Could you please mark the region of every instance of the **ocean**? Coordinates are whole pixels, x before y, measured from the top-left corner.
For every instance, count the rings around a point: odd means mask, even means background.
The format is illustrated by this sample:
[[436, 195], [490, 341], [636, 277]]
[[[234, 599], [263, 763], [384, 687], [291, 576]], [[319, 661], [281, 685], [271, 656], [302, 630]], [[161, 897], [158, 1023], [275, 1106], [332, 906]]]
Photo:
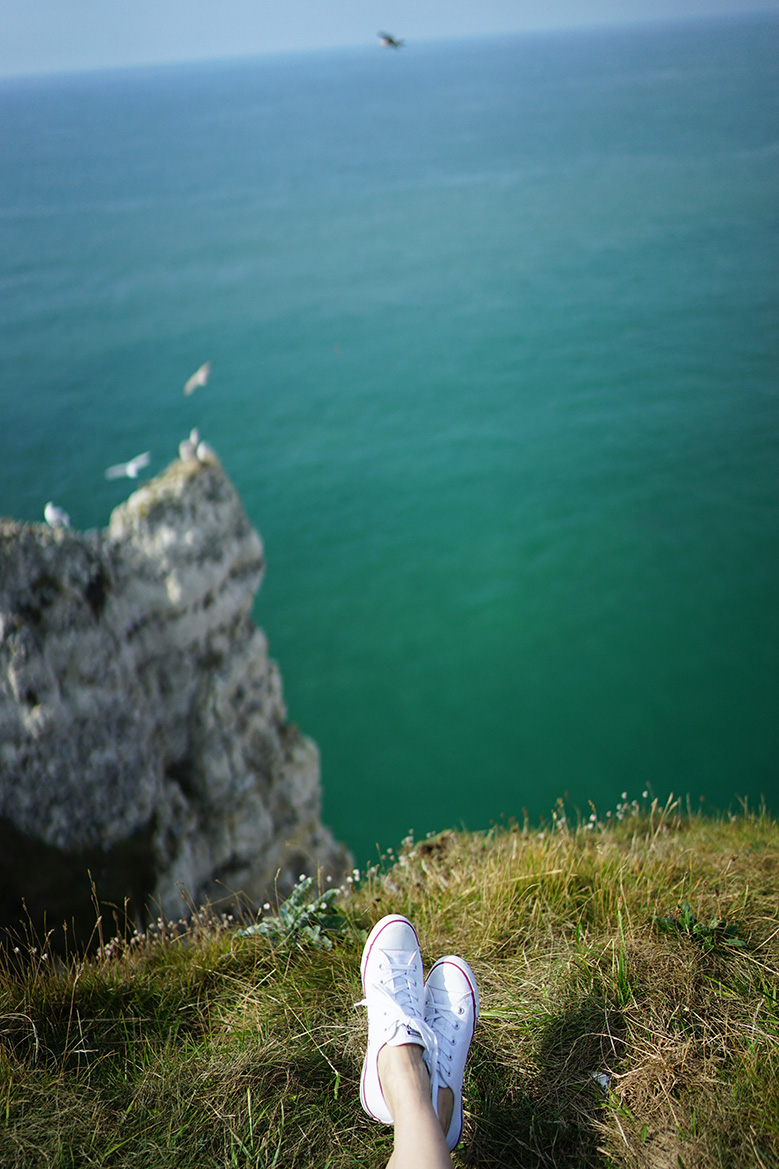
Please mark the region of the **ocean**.
[[[759, 18], [564, 32], [272, 56], [236, 61], [0, 81], [0, 513], [40, 522], [47, 499], [65, 508], [78, 528], [103, 527], [132, 484], [104, 479], [105, 467], [150, 449], [156, 474], [194, 425], [216, 450], [265, 542], [268, 570], [254, 611], [281, 669], [290, 719], [320, 744], [325, 819], [362, 865], [413, 833], [546, 817], [561, 797], [573, 816], [610, 813], [626, 800], [676, 795], [692, 807], [739, 808], [739, 798], [779, 810], [779, 579], [778, 470], [779, 21]], [[205, 360], [213, 362], [210, 383], [185, 399], [182, 383]]]

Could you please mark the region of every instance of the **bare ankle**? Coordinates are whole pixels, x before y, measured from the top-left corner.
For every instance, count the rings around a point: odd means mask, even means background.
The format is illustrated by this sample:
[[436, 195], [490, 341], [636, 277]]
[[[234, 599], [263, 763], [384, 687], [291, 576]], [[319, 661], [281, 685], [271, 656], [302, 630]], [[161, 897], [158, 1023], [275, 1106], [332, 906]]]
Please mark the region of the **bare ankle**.
[[424, 1104], [430, 1100], [430, 1080], [428, 1071], [423, 1060], [423, 1048], [416, 1044], [404, 1044], [397, 1046], [384, 1045], [378, 1056], [378, 1066], [380, 1085], [391, 1114], [395, 1120], [397, 1111], [405, 1106]]
[[439, 1087], [437, 1098], [437, 1112], [444, 1135], [447, 1135], [452, 1119], [454, 1108], [454, 1095], [452, 1089], [447, 1087]]

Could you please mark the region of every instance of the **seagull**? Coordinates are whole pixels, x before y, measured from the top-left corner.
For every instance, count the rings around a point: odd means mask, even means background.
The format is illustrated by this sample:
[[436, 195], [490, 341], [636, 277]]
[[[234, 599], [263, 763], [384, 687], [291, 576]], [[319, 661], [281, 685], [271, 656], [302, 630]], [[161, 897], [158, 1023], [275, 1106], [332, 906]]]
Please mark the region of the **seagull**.
[[196, 450], [196, 456], [199, 462], [208, 462], [213, 461], [216, 457], [215, 452], [211, 446], [205, 441], [200, 441]]
[[386, 32], [380, 32], [377, 33], [383, 47], [388, 48], [398, 49], [403, 46], [404, 42], [402, 39], [398, 39]]
[[105, 477], [108, 479], [114, 479], [124, 477], [134, 479], [138, 478], [139, 472], [149, 464], [151, 457], [151, 453], [147, 451], [136, 456], [127, 462], [114, 465], [105, 470]]
[[179, 445], [179, 456], [182, 461], [195, 461], [197, 458], [197, 449], [200, 442], [199, 432], [197, 428], [193, 428], [190, 433], [189, 437], [183, 440]]
[[56, 506], [52, 501], [46, 503], [44, 510], [44, 518], [47, 524], [52, 528], [63, 527], [70, 527], [71, 521], [69, 515], [62, 509]]
[[206, 385], [211, 369], [211, 361], [205, 361], [186, 382], [183, 388], [183, 394], [187, 396], [191, 395], [198, 387]]

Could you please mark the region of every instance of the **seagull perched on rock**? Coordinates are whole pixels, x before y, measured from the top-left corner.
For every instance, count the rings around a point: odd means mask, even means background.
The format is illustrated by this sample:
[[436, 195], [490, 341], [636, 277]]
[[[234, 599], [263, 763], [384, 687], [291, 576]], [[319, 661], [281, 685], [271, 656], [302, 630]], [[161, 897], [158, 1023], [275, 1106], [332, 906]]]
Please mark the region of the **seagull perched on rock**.
[[108, 479], [114, 479], [124, 477], [134, 479], [138, 478], [139, 472], [149, 464], [151, 457], [151, 453], [147, 451], [136, 456], [127, 462], [114, 465], [105, 470], [105, 477]]
[[44, 518], [47, 524], [52, 528], [63, 527], [70, 527], [71, 521], [69, 515], [61, 508], [50, 501], [46, 503], [44, 510]]
[[193, 428], [190, 433], [189, 437], [183, 440], [179, 445], [179, 456], [182, 461], [195, 461], [197, 458], [197, 449], [200, 442], [199, 432], [197, 428]]
[[200, 441], [197, 446], [196, 452], [196, 456], [199, 462], [210, 462], [216, 458], [215, 452], [211, 446], [205, 441]]
[[211, 371], [211, 361], [205, 361], [186, 382], [183, 388], [183, 394], [187, 396], [191, 395], [198, 387], [206, 385]]
[[398, 39], [386, 32], [380, 32], [377, 33], [383, 47], [388, 48], [398, 49], [403, 46], [404, 42], [402, 39]]

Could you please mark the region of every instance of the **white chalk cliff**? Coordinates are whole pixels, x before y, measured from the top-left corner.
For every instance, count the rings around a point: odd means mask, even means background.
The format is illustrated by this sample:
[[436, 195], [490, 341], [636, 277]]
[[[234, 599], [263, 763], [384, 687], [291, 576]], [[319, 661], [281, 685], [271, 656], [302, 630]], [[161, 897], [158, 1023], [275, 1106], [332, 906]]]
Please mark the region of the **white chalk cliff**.
[[303, 871], [341, 875], [350, 864], [347, 852], [321, 823], [319, 758], [316, 746], [287, 721], [279, 672], [269, 659], [266, 637], [252, 622], [251, 607], [264, 571], [263, 547], [219, 461], [210, 455], [205, 461], [179, 459], [113, 511], [107, 530], [87, 533], [0, 520], [0, 920], [14, 919], [23, 897], [34, 916], [45, 911], [51, 924], [90, 913], [88, 869], [101, 900], [128, 907], [137, 918], [149, 911], [179, 918], [189, 907], [239, 894], [255, 905], [275, 889], [285, 892]]

